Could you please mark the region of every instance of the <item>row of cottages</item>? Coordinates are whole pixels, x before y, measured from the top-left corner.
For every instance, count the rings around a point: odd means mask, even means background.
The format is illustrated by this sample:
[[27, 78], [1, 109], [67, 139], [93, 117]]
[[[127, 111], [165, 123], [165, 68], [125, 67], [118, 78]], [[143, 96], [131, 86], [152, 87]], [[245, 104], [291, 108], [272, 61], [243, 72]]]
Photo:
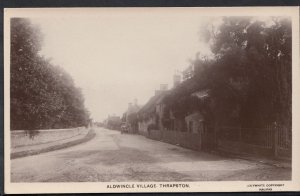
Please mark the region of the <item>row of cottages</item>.
[[[275, 126], [271, 126], [264, 128], [247, 128], [226, 126], [226, 124], [219, 124], [216, 126], [213, 122], [213, 117], [209, 118], [210, 112], [200, 108], [189, 108], [189, 112], [182, 112], [183, 115], [175, 117], [176, 113], [164, 104], [169, 102], [165, 99], [175, 91], [168, 90], [166, 85], [161, 85], [160, 89], [156, 91], [154, 96], [141, 108], [137, 114], [138, 128], [139, 133], [149, 138], [197, 150], [215, 150], [226, 151], [232, 153], [244, 153], [282, 157], [291, 157], [291, 130], [286, 127]], [[184, 89], [185, 97], [189, 97], [191, 102], [195, 101], [205, 105], [209, 103], [213, 105], [214, 101], [210, 96], [211, 92], [207, 89], [203, 89], [198, 91], [194, 91], [189, 88], [196, 81], [190, 80], [193, 76], [194, 67], [190, 66], [183, 74], [183, 78], [186, 82], [181, 84], [179, 76], [174, 77], [174, 86], [179, 88]], [[238, 88], [241, 84], [231, 81], [231, 86]], [[176, 98], [181, 98], [179, 93]], [[177, 101], [177, 104], [182, 103]]]
[[163, 128], [161, 121], [163, 114], [164, 105], [162, 103], [163, 98], [168, 94], [167, 86], [163, 84], [160, 86], [160, 90], [156, 90], [154, 96], [150, 98], [150, 100], [142, 107], [138, 113], [138, 123], [139, 133], [143, 135], [148, 136], [149, 131], [152, 130], [162, 130]]
[[[163, 141], [173, 144], [197, 150], [202, 150], [209, 149], [212, 137], [207, 129], [205, 125], [205, 120], [203, 115], [200, 111], [195, 111], [186, 115], [183, 119], [176, 119], [171, 111], [166, 111], [166, 106], [163, 101], [166, 96], [170, 93], [170, 90], [167, 90], [166, 86], [161, 86], [160, 90], [156, 91], [154, 96], [142, 107], [138, 113], [138, 123], [139, 133], [143, 135], [152, 139]], [[208, 96], [208, 91], [193, 92], [191, 95], [200, 99]]]

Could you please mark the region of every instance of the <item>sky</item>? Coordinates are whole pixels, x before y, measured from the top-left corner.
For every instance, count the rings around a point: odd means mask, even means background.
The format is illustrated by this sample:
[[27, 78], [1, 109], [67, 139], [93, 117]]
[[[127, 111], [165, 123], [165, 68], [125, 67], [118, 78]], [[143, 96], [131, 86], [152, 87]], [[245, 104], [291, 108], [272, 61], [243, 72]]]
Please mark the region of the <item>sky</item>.
[[189, 65], [189, 59], [193, 59], [198, 51], [205, 55], [210, 53], [209, 47], [204, 43], [200, 42], [199, 33], [201, 26], [207, 22], [208, 18], [198, 15], [194, 12], [190, 13], [180, 14], [171, 11], [167, 12], [146, 11], [142, 12], [114, 12], [110, 11], [102, 12], [100, 11], [92, 15], [81, 15], [80, 17], [69, 15], [58, 17], [36, 18], [32, 19], [33, 23], [39, 25], [44, 36], [44, 45], [41, 53], [46, 57], [52, 59], [53, 64], [63, 67], [73, 78], [77, 87], [81, 88], [85, 99], [85, 104], [90, 113], [94, 121], [102, 121], [109, 115], [117, 115], [121, 116], [126, 110], [129, 102], [137, 99], [140, 106], [144, 104], [154, 95], [154, 91], [159, 88], [159, 84], [167, 84], [170, 89], [173, 85], [173, 76], [176, 70], [181, 71]]

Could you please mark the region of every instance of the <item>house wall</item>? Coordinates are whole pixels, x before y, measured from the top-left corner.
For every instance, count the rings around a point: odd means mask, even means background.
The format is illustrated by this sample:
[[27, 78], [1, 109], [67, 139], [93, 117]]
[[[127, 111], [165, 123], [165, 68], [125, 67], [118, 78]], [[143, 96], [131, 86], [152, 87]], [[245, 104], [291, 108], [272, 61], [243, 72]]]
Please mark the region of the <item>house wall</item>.
[[203, 131], [203, 126], [204, 128], [203, 121], [192, 120], [188, 120], [186, 121], [187, 127], [187, 131], [191, 133], [202, 133]]
[[201, 121], [202, 122], [192, 120], [191, 121], [187, 121], [188, 131], [188, 132], [193, 133], [201, 133], [203, 130], [203, 122]]
[[202, 114], [198, 112], [194, 112], [194, 113], [189, 115], [185, 117], [185, 121], [187, 126], [187, 131], [193, 133], [202, 133], [203, 131], [203, 123], [204, 119]]
[[164, 109], [165, 106], [162, 104], [157, 104], [156, 107], [156, 113], [158, 116], [158, 121], [157, 123], [159, 124], [157, 124], [160, 130], [163, 130], [164, 128], [162, 124], [163, 113]]
[[187, 127], [185, 125], [185, 121], [183, 120], [175, 120], [174, 125], [176, 131], [187, 131]]
[[141, 121], [138, 122], [138, 127], [139, 131], [138, 129], [139, 134], [146, 136], [148, 136], [148, 126], [151, 124], [155, 124], [155, 119], [153, 118], [149, 118], [149, 119]]

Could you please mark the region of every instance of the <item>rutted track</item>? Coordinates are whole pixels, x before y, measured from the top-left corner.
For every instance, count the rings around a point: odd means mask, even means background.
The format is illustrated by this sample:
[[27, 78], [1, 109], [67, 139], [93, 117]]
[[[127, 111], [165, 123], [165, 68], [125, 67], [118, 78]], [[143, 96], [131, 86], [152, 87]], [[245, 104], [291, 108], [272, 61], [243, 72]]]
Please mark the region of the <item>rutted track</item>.
[[291, 177], [291, 168], [280, 168], [252, 161], [195, 151], [146, 138], [140, 135], [122, 134], [117, 131], [95, 128], [96, 135], [94, 139], [76, 146], [42, 154], [15, 159], [11, 161], [11, 182], [116, 182], [149, 181], [195, 181], [262, 180], [289, 180]]

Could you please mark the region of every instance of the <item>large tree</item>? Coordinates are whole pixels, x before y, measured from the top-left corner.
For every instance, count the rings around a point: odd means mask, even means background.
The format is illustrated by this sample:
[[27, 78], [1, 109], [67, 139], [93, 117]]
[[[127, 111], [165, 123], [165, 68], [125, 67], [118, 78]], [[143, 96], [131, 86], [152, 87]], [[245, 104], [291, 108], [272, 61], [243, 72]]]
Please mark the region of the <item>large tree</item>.
[[73, 127], [87, 125], [89, 118], [88, 113], [84, 106], [84, 100], [80, 90], [75, 86], [71, 77], [61, 67], [52, 65], [50, 61], [46, 59], [39, 54], [42, 47], [42, 35], [38, 27], [32, 24], [29, 19], [19, 18], [13, 18], [11, 21], [11, 78], [10, 82], [11, 96], [11, 129], [24, 129], [28, 130], [52, 128], [56, 128]]
[[[224, 17], [221, 25], [213, 32], [211, 32], [211, 46], [216, 59], [217, 75], [214, 80], [226, 85], [235, 91], [239, 99], [237, 99], [240, 109], [240, 122], [242, 126], [264, 126], [274, 123], [287, 126], [291, 126], [291, 60], [291, 22], [288, 18], [278, 17], [271, 17], [263, 21], [254, 18], [244, 17]], [[217, 96], [222, 99], [225, 97]]]

